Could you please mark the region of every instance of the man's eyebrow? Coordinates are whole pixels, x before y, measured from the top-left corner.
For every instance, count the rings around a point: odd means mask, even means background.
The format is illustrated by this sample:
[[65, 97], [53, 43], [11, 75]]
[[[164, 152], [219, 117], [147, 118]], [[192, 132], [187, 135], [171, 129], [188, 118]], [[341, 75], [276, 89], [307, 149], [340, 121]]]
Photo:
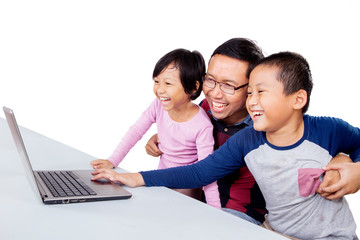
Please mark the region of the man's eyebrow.
[[[229, 83], [229, 82], [235, 84], [237, 84], [237, 81], [236, 80], [226, 79], [224, 80], [222, 80], [222, 82]], [[216, 79], [216, 77], [210, 73], [206, 73], [206, 76], [212, 77], [212, 78]]]

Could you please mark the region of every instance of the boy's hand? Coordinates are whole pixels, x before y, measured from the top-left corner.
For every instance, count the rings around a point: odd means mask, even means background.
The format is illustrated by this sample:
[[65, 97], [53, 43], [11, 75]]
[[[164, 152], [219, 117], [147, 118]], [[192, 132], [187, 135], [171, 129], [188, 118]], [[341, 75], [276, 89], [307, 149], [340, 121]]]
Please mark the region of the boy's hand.
[[147, 154], [153, 156], [153, 157], [157, 157], [161, 155], [162, 153], [158, 147], [158, 143], [160, 143], [157, 133], [150, 138], [145, 147]]
[[351, 194], [357, 192], [360, 188], [360, 162], [356, 162], [358, 163], [337, 163], [329, 165], [323, 169], [327, 171], [332, 170], [337, 170], [339, 171], [341, 176], [341, 180], [338, 182], [329, 186], [323, 188], [322, 191], [325, 192], [332, 193], [327, 197], [326, 198], [331, 200], [339, 198], [347, 194]]
[[95, 176], [91, 180], [96, 180], [102, 178], [108, 179], [109, 180], [113, 182], [119, 182], [127, 186], [131, 187], [135, 187], [144, 186], [145, 184], [142, 175], [139, 173], [118, 173], [111, 169], [98, 169], [91, 174]]
[[100, 159], [96, 159], [98, 160], [91, 161], [90, 163], [94, 169], [99, 169], [103, 168], [110, 169], [114, 168], [113, 164], [108, 160]]

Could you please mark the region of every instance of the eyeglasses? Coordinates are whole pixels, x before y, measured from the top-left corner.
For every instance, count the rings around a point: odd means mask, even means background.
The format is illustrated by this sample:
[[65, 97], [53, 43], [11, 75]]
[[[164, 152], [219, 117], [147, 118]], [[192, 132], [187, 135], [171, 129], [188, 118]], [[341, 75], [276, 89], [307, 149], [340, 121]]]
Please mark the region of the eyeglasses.
[[235, 87], [230, 85], [226, 83], [221, 83], [205, 76], [204, 78], [203, 76], [203, 83], [206, 87], [214, 89], [216, 86], [216, 84], [218, 84], [221, 91], [227, 94], [233, 95], [235, 92], [235, 91], [240, 89], [248, 85], [248, 83], [242, 85], [238, 87]]

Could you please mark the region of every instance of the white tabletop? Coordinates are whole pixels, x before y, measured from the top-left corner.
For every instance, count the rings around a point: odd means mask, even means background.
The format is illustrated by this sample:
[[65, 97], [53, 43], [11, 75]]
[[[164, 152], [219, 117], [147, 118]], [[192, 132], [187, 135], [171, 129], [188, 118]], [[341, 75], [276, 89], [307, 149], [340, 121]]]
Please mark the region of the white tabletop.
[[[0, 204], [0, 239], [109, 239], [160, 239], [286, 239], [279, 235], [262, 228], [171, 190], [163, 187], [139, 188], [126, 188], [134, 195], [130, 199], [122, 200], [55, 205], [44, 205], [36, 196], [25, 176], [23, 167], [19, 159], [6, 122], [3, 118], [0, 118], [0, 159], [1, 163], [0, 186], [1, 193]], [[47, 169], [91, 169], [89, 162], [96, 158], [24, 128], [20, 127], [34, 170]]]

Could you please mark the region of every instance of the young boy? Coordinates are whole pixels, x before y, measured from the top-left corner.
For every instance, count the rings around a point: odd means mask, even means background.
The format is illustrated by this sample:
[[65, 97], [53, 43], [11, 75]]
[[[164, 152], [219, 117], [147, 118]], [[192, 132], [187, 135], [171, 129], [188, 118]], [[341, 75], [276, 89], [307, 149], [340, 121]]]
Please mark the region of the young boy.
[[249, 127], [230, 138], [227, 142], [211, 155], [198, 163], [189, 166], [158, 171], [153, 171], [130, 174], [120, 174], [106, 170], [95, 171], [95, 179], [103, 177], [132, 186], [164, 186], [180, 188], [191, 188], [203, 186], [216, 180], [245, 165], [249, 168], [256, 180], [264, 196], [268, 213], [268, 221], [271, 227], [276, 231], [289, 236], [302, 239], [358, 239], [355, 233], [356, 225], [345, 199], [328, 200], [315, 193], [323, 167], [327, 165], [330, 160], [340, 152], [347, 153], [356, 164], [360, 164], [360, 130], [339, 119], [324, 117], [315, 117], [304, 115], [308, 108], [312, 86], [312, 79], [308, 63], [303, 57], [294, 53], [284, 52], [269, 56], [258, 62], [251, 72], [248, 89], [247, 109], [253, 121], [253, 127]]

